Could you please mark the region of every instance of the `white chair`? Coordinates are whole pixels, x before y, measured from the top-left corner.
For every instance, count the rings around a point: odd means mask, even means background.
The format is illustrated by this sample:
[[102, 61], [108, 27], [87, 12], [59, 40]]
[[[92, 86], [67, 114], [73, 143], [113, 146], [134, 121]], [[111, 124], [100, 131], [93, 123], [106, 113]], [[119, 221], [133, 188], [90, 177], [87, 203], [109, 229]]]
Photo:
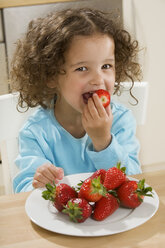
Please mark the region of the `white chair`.
[[15, 166], [14, 161], [18, 153], [18, 137], [19, 131], [25, 121], [27, 120], [28, 116], [32, 114], [36, 108], [30, 109], [27, 112], [21, 113], [26, 110], [19, 108], [21, 112], [17, 111], [18, 94], [14, 93], [16, 94], [11, 94], [1, 95], [0, 98], [0, 155], [2, 163], [2, 173], [5, 192], [5, 194], [9, 194], [13, 193], [12, 184], [12, 180], [18, 171], [18, 168]]
[[132, 84], [129, 82], [123, 82], [122, 85], [123, 86], [122, 89], [121, 94], [120, 96], [114, 95], [112, 97], [113, 100], [121, 103], [131, 110], [136, 119], [137, 125], [142, 125], [145, 123], [147, 108], [148, 97], [149, 87], [148, 82], [135, 82], [132, 91], [133, 96], [138, 100], [138, 104], [136, 106], [136, 100], [132, 98], [129, 92], [129, 90]]
[[[5, 192], [5, 194], [9, 194], [13, 193], [12, 184], [12, 180], [18, 171], [17, 167], [15, 166], [14, 161], [18, 153], [18, 138], [19, 130], [25, 121], [27, 120], [28, 116], [32, 114], [36, 108], [27, 110], [27, 112], [23, 113], [18, 112], [16, 108], [18, 98], [18, 94], [8, 94], [0, 96], [0, 149], [2, 164], [3, 177]], [[139, 100], [138, 105], [132, 106], [136, 102], [130, 97], [129, 90], [131, 84], [125, 81], [123, 84], [124, 87], [121, 96], [111, 96], [115, 101], [120, 102], [127, 106], [127, 107], [131, 109], [137, 121], [138, 125], [144, 124], [145, 120], [147, 104], [148, 92], [148, 83], [146, 82], [135, 83], [134, 87], [132, 91], [133, 95]]]

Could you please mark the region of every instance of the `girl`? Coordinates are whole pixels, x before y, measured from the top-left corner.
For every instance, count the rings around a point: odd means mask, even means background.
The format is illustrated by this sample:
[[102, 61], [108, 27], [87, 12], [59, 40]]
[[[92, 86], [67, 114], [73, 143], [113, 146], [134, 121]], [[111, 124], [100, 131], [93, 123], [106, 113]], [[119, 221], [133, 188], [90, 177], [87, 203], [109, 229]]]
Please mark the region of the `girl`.
[[35, 114], [31, 116], [20, 132], [19, 141], [20, 153], [15, 162], [20, 169], [13, 182], [15, 192], [28, 191], [40, 187], [44, 187], [46, 183], [55, 181], [56, 183], [66, 175], [77, 173], [92, 172], [101, 168], [107, 169], [114, 166], [119, 161], [125, 166], [127, 175], [141, 173], [138, 157], [139, 144], [135, 136], [136, 124], [131, 112], [123, 106], [113, 102], [105, 109], [96, 93], [88, 99], [89, 93], [101, 89], [107, 90], [111, 95], [119, 90], [121, 82], [125, 80], [133, 81], [140, 76], [140, 66], [135, 62], [138, 45], [137, 41], [132, 41], [129, 33], [123, 30], [109, 18], [109, 15], [97, 10], [82, 8], [84, 9], [65, 10], [58, 13], [52, 13], [44, 18], [40, 18], [30, 23], [26, 35], [17, 45], [11, 72], [14, 89], [20, 92], [19, 106], [23, 106], [26, 102], [27, 108], [40, 105]]

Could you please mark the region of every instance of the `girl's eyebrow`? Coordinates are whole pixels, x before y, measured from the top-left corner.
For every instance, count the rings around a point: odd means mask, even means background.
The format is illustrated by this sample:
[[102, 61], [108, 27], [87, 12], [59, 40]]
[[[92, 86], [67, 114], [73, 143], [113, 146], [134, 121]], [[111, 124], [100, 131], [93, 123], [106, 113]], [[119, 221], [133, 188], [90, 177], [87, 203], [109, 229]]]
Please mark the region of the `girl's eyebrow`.
[[107, 58], [109, 59], [105, 59], [104, 62], [110, 62], [108, 61], [112, 62], [115, 62], [115, 59], [113, 58]]
[[88, 63], [88, 61], [81, 61], [74, 64], [71, 64], [70, 67], [80, 66], [80, 65]]

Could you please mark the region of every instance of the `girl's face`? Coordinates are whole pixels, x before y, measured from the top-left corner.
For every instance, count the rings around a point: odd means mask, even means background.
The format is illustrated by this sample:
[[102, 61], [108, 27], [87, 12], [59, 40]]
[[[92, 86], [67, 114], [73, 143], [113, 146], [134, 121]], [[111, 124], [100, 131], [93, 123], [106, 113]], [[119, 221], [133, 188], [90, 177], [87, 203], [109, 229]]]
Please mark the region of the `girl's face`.
[[85, 103], [83, 95], [85, 93], [92, 92], [99, 89], [106, 89], [111, 94], [113, 93], [115, 81], [115, 59], [114, 50], [115, 48], [113, 39], [106, 35], [96, 34], [92, 36], [75, 36], [70, 45], [68, 50], [65, 54], [65, 63], [62, 69], [64, 69], [66, 73], [62, 75], [60, 74], [58, 78], [58, 86], [60, 91], [61, 97], [58, 103], [63, 104], [63, 106], [71, 107], [73, 109], [81, 113], [84, 107]]

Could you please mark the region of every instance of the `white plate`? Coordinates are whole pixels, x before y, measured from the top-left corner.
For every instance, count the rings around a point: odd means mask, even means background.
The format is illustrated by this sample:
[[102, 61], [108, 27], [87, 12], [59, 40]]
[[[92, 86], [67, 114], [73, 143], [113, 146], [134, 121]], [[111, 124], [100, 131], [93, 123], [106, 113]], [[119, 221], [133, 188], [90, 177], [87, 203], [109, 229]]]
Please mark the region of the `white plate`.
[[[25, 208], [27, 214], [30, 219], [36, 224], [41, 227], [50, 231], [62, 234], [76, 236], [82, 236], [86, 237], [95, 236], [101, 236], [110, 235], [130, 230], [144, 223], [150, 219], [156, 212], [159, 206], [159, 198], [156, 192], [153, 189], [153, 197], [145, 197], [143, 203], [138, 207], [134, 209], [129, 209], [121, 208], [117, 209], [114, 213], [103, 221], [99, 222], [94, 220], [90, 218], [83, 223], [77, 223], [71, 222], [67, 216], [57, 211], [50, 201], [46, 201], [46, 200], [42, 198], [42, 191], [45, 189], [35, 189], [29, 196], [26, 201]], [[81, 174], [76, 174], [64, 177], [64, 179], [60, 182], [66, 183], [72, 186], [78, 185], [76, 184], [85, 179], [91, 175], [91, 173], [85, 173]], [[132, 180], [133, 178], [128, 177]]]

